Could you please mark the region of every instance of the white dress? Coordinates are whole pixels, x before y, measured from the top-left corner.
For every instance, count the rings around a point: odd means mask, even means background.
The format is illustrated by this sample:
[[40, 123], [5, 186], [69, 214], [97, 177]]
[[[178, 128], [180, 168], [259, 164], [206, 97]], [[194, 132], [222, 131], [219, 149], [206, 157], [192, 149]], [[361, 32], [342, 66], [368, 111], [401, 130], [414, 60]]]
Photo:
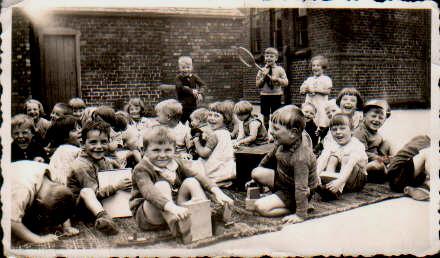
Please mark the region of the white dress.
[[225, 129], [214, 130], [214, 132], [218, 140], [218, 142], [208, 159], [199, 158], [198, 161], [202, 164], [205, 174], [215, 182], [220, 182], [232, 179], [236, 177], [236, 165], [234, 156], [234, 152], [232, 142], [229, 131]]
[[[308, 93], [304, 102], [313, 104], [317, 110], [316, 114], [315, 121], [318, 127], [327, 127], [329, 122], [328, 118], [325, 111], [325, 107], [327, 103], [328, 99], [328, 95], [318, 94], [312, 94]], [[332, 81], [329, 76], [323, 75], [319, 75], [321, 76], [315, 77], [316, 76], [308, 77], [303, 83], [301, 88], [307, 87], [313, 91], [313, 89], [330, 90], [332, 87]]]

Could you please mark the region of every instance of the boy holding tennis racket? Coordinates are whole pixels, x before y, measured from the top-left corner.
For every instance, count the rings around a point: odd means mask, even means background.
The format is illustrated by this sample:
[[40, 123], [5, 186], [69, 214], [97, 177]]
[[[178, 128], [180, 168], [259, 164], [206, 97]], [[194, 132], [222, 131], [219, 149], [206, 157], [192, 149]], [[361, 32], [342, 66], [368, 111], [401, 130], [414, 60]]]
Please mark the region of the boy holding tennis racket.
[[270, 114], [276, 110], [281, 106], [281, 99], [283, 94], [283, 90], [282, 88], [288, 85], [288, 80], [285, 71], [282, 67], [277, 65], [276, 62], [278, 59], [278, 51], [274, 48], [267, 48], [264, 53], [264, 57], [266, 65], [257, 73], [256, 80], [256, 86], [260, 88], [260, 98], [261, 112], [264, 117], [264, 124], [266, 128], [269, 128], [269, 122]]

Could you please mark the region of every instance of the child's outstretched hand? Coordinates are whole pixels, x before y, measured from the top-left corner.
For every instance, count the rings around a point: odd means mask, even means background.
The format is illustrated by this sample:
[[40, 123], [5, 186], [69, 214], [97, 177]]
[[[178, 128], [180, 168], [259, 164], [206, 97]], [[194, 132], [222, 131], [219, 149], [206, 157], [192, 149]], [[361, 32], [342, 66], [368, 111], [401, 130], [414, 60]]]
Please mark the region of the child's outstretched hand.
[[290, 214], [292, 215], [288, 215], [282, 218], [283, 223], [289, 224], [298, 223], [304, 221], [304, 219], [300, 217], [295, 214]]
[[222, 191], [217, 187], [213, 187], [211, 190], [214, 195], [215, 201], [216, 201], [220, 204], [223, 205], [226, 203], [230, 205], [233, 205], [234, 201]]
[[116, 187], [119, 190], [125, 190], [129, 189], [132, 185], [132, 183], [130, 179], [129, 178], [125, 178], [121, 180], [120, 180]]

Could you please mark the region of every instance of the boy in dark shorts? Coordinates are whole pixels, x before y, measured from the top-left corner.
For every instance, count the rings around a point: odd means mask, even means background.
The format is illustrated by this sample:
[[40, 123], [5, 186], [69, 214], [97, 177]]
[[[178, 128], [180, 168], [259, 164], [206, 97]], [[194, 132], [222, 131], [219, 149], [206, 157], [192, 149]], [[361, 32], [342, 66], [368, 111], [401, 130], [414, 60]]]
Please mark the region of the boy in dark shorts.
[[390, 159], [390, 163], [387, 168], [387, 175], [390, 186], [393, 191], [402, 192], [417, 200], [429, 200], [429, 191], [430, 187], [429, 182], [429, 176], [432, 171], [433, 173], [433, 161], [430, 155], [430, 138], [424, 134], [420, 136], [417, 136], [412, 139]]
[[260, 184], [268, 186], [272, 189], [273, 194], [259, 199], [255, 203], [256, 211], [263, 216], [273, 217], [294, 213], [284, 217], [283, 221], [287, 223], [293, 223], [300, 222], [306, 219], [309, 201], [311, 194], [317, 186], [319, 181], [316, 172], [316, 159], [310, 146], [305, 143], [302, 136], [305, 124], [304, 114], [297, 106], [289, 105], [277, 110], [272, 116], [271, 120], [273, 127], [271, 132], [275, 141], [275, 148], [265, 156], [257, 168], [252, 171], [252, 177], [254, 181]]
[[269, 122], [270, 114], [277, 110], [281, 105], [281, 99], [283, 95], [283, 88], [288, 85], [288, 81], [287, 76], [283, 67], [276, 64], [279, 55], [278, 51], [274, 48], [267, 48], [264, 52], [264, 58], [266, 64], [263, 69], [258, 72], [256, 78], [256, 85], [260, 90], [260, 98], [261, 112], [264, 117], [264, 124], [265, 128], [269, 128]]

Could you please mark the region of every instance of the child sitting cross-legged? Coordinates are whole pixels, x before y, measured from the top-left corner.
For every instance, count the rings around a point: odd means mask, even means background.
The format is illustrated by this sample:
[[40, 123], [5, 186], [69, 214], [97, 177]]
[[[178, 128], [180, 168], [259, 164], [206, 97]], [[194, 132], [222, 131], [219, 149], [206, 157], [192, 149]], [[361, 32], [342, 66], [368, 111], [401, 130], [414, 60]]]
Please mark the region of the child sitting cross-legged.
[[11, 178], [11, 190], [12, 194], [10, 199], [11, 205], [11, 232], [14, 236], [26, 241], [34, 243], [41, 243], [50, 242], [58, 240], [58, 236], [54, 234], [40, 235], [34, 232], [47, 231], [53, 227], [63, 224], [64, 236], [78, 234], [78, 230], [65, 223], [74, 211], [75, 201], [71, 190], [65, 186], [52, 180], [47, 169], [47, 164], [31, 161], [19, 161], [11, 163], [11, 171], [15, 174]]
[[110, 139], [110, 127], [106, 122], [100, 121], [90, 121], [83, 127], [81, 132], [83, 144], [82, 150], [77, 159], [71, 165], [71, 171], [67, 180], [67, 184], [74, 194], [77, 204], [78, 216], [82, 218], [87, 218], [91, 216], [95, 221], [95, 227], [99, 230], [106, 234], [117, 234], [118, 230], [117, 226], [106, 212], [101, 204], [101, 200], [115, 194], [117, 190], [123, 190], [128, 189], [131, 185], [131, 180], [121, 180], [116, 184], [100, 189], [97, 177], [98, 172], [117, 168], [117, 163], [105, 157], [108, 147]]
[[385, 100], [373, 99], [366, 102], [363, 109], [364, 111], [364, 118], [362, 122], [354, 132], [354, 136], [364, 144], [368, 159], [367, 170], [369, 182], [380, 183], [384, 183], [386, 180], [386, 165], [389, 164], [390, 148], [390, 144], [385, 140], [383, 138], [378, 131], [390, 115], [390, 109], [388, 104]]
[[243, 138], [239, 139], [239, 137], [233, 147], [238, 147], [241, 145], [260, 145], [264, 144], [268, 142], [268, 134], [263, 122], [258, 116], [252, 113], [253, 107], [251, 103], [247, 101], [241, 101], [236, 103], [234, 108], [234, 112], [240, 121], [241, 120], [243, 123], [243, 131], [244, 133]]
[[367, 180], [366, 166], [368, 158], [366, 154], [364, 145], [356, 138], [352, 137], [353, 131], [353, 126], [350, 114], [339, 113], [334, 115], [330, 122], [330, 131], [335, 143], [326, 145], [317, 162], [317, 172], [320, 177], [322, 184], [316, 189], [324, 200], [331, 200], [339, 198], [342, 193], [349, 192], [357, 192], [362, 190]]
[[172, 132], [168, 128], [161, 126], [157, 126], [145, 132], [143, 138], [145, 153], [141, 162], [137, 165], [133, 171], [132, 179], [133, 185], [129, 206], [139, 227], [144, 230], [153, 230], [159, 227], [168, 225], [171, 232], [175, 237], [182, 233], [178, 225], [178, 221], [185, 219], [189, 214], [187, 208], [183, 207], [182, 204], [199, 200], [207, 200], [204, 190], [209, 190], [220, 204], [233, 204], [233, 200], [226, 195], [217, 187], [215, 183], [208, 178], [202, 173], [198, 173], [185, 166], [180, 159], [175, 158], [175, 140]]
[[34, 134], [35, 136], [34, 122], [32, 118], [26, 115], [22, 114], [18, 114], [12, 118], [11, 125], [11, 132], [13, 141], [11, 145], [11, 161], [28, 160], [32, 160], [40, 162], [48, 162], [48, 158], [43, 146], [35, 139]]
[[272, 189], [273, 194], [259, 199], [255, 202], [256, 211], [263, 216], [272, 217], [286, 215], [282, 220], [287, 223], [294, 223], [303, 221], [307, 216], [307, 212], [309, 205], [309, 201], [314, 190], [318, 184], [318, 178], [316, 172], [316, 159], [311, 147], [306, 143], [305, 138], [302, 133], [305, 125], [305, 119], [301, 110], [297, 107], [293, 105], [287, 105], [275, 111], [271, 118], [272, 126], [272, 133], [275, 143], [274, 149], [265, 156], [257, 168], [252, 171], [252, 179], [257, 183], [267, 186]]

